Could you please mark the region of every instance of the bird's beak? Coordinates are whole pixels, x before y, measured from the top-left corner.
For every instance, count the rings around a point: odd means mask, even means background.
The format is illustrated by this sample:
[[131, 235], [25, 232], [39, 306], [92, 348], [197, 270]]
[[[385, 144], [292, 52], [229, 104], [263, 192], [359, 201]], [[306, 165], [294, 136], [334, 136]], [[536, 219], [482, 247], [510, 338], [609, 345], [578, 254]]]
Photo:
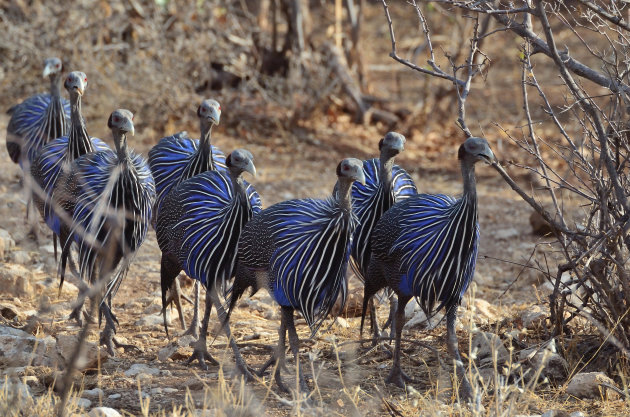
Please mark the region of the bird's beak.
[[135, 130], [134, 125], [132, 121], [128, 119], [125, 119], [125, 124], [123, 125], [121, 130], [125, 131], [132, 136], [134, 136], [135, 132]]
[[254, 165], [253, 161], [250, 160], [244, 170], [249, 173], [253, 176], [255, 177], [256, 175], [256, 169]]
[[483, 151], [480, 155], [485, 163], [489, 165], [492, 165], [495, 161], [496, 163], [496, 158], [491, 149], [488, 148]]
[[47, 64], [44, 69], [43, 72], [43, 78], [47, 77], [48, 76], [53, 73], [53, 66], [49, 64]]
[[207, 117], [213, 124], [218, 125], [220, 121], [220, 113], [216, 108], [212, 108], [212, 109], [208, 115]]
[[363, 169], [361, 169], [355, 179], [357, 181], [363, 185], [365, 185], [366, 181], [365, 175]]
[[77, 93], [80, 95], [78, 96], [82, 96], [84, 92], [84, 89], [79, 86], [73, 86], [72, 88], [77, 91]]

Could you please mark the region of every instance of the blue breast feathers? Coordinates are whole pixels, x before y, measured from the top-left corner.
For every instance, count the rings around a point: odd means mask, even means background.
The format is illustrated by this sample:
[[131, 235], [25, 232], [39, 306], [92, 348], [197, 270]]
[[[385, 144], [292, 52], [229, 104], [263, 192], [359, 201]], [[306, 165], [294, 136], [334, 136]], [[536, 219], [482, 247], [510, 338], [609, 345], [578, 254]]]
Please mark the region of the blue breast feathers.
[[[59, 234], [61, 225], [61, 220], [53, 210], [54, 191], [63, 170], [69, 170], [71, 166], [71, 161], [67, 161], [68, 151], [68, 136], [63, 136], [52, 141], [43, 147], [37, 157], [38, 162], [40, 166], [42, 184], [40, 184], [47, 197], [44, 202], [44, 219], [48, 225], [55, 234]], [[91, 140], [95, 151], [101, 151], [110, 150], [109, 146], [100, 139], [92, 137]]]
[[266, 210], [269, 224], [272, 231], [275, 250], [270, 261], [271, 291], [277, 302], [283, 306], [291, 306], [301, 312], [314, 333], [328, 314], [341, 292], [344, 302], [347, 290], [345, 277], [350, 250], [351, 237], [357, 222], [355, 214], [348, 216], [332, 199], [324, 200], [289, 200], [278, 204]]
[[400, 233], [390, 249], [390, 255], [397, 255], [400, 261], [401, 280], [398, 288], [403, 294], [416, 296], [421, 306], [428, 312], [432, 312], [437, 301], [441, 302], [435, 311], [459, 301], [470, 283], [474, 274], [479, 238], [479, 231], [477, 220], [476, 205], [468, 202], [464, 199], [457, 200], [449, 196], [420, 194], [409, 198], [395, 206]]
[[[69, 101], [65, 99], [61, 99], [63, 109], [62, 120], [50, 120], [48, 112], [52, 99], [51, 94], [37, 94], [26, 99], [16, 107], [12, 115], [8, 128], [9, 131], [22, 138], [22, 154], [27, 156], [28, 161], [32, 161], [42, 146], [58, 136], [65, 134], [70, 125], [70, 105]], [[51, 125], [57, 122], [59, 126]]]
[[155, 187], [149, 167], [143, 158], [133, 152], [129, 152], [129, 164], [120, 164], [115, 153], [109, 149], [103, 151], [87, 154], [75, 160], [73, 165], [77, 186], [77, 198], [73, 215], [73, 223], [72, 234], [79, 247], [80, 273], [85, 278], [90, 277], [92, 264], [86, 264], [86, 259], [93, 261], [94, 248], [101, 248], [106, 241], [115, 238], [120, 246], [124, 256], [135, 252], [145, 239], [147, 232], [155, 195]]
[[256, 204], [247, 205], [235, 196], [229, 175], [225, 172], [208, 171], [190, 178], [172, 191], [171, 199], [175, 197], [183, 206], [183, 216], [174, 227], [181, 230], [183, 240], [178, 255], [180, 263], [187, 274], [207, 286], [215, 284], [219, 280], [229, 279], [232, 275], [237, 256], [237, 244], [243, 227], [250, 218], [261, 211], [260, 198], [256, 190], [249, 184], [247, 190], [249, 201], [256, 200]]
[[[156, 197], [156, 207], [158, 211], [164, 199], [173, 187], [189, 178], [182, 178], [184, 172], [192, 161], [194, 155], [198, 149], [200, 140], [188, 138], [184, 132], [175, 135], [162, 138], [157, 145], [150, 150], [149, 155], [149, 163], [155, 182], [157, 196]], [[212, 145], [212, 154], [216, 169], [226, 171], [225, 160], [225, 155], [216, 147]]]

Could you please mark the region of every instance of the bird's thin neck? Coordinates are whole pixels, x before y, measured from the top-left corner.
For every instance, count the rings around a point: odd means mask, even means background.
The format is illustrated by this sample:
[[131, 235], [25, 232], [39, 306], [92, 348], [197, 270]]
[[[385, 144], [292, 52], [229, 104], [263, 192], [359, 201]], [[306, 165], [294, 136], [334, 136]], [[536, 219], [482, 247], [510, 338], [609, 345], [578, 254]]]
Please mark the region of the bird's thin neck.
[[345, 210], [350, 211], [352, 207], [351, 197], [352, 187], [352, 180], [345, 178], [339, 178], [338, 181], [338, 194], [337, 192], [338, 203], [340, 207]]
[[93, 151], [93, 146], [85, 126], [84, 120], [82, 116], [81, 105], [81, 96], [76, 93], [70, 93], [71, 103], [71, 127], [68, 140], [68, 150], [70, 155], [73, 159], [77, 157]]
[[237, 171], [230, 168], [229, 173], [231, 180], [231, 184], [234, 195], [241, 197], [246, 199], [246, 186], [244, 180], [242, 176], [242, 171]]
[[380, 181], [383, 186], [387, 191], [391, 188], [392, 172], [394, 164], [395, 159], [395, 155], [391, 156], [384, 153], [381, 153], [379, 160], [380, 161], [379, 176]]
[[476, 181], [474, 165], [473, 161], [463, 160], [460, 162], [463, 181], [463, 196], [476, 201], [477, 196], [476, 191]]
[[127, 139], [126, 134], [122, 133], [117, 130], [113, 130], [114, 143], [116, 148], [117, 156], [119, 162], [123, 162], [128, 161], [129, 157], [127, 146]]
[[202, 161], [202, 165], [204, 165], [205, 170], [212, 170], [216, 169], [212, 153], [211, 135], [212, 127], [212, 123], [204, 123], [203, 120], [200, 124], [200, 129], [201, 133], [199, 155]]
[[51, 75], [49, 78], [50, 82], [50, 94], [52, 98], [60, 99], [61, 95], [60, 86], [60, 81], [59, 83], [60, 78], [56, 73], [55, 75]]

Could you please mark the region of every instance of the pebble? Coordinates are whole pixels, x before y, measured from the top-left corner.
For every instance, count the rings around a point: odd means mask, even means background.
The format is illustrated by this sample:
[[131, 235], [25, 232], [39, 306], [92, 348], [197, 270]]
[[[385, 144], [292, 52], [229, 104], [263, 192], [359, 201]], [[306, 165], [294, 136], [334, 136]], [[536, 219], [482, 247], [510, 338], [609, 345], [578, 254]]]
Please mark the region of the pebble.
[[93, 388], [95, 389], [85, 390], [83, 392], [83, 396], [90, 397], [98, 397], [104, 395], [104, 391], [102, 389], [98, 388]]
[[145, 364], [133, 364], [128, 370], [124, 372], [125, 376], [130, 377], [136, 376], [140, 374], [145, 374], [153, 376], [160, 374], [160, 369], [151, 367]]
[[600, 384], [605, 384], [616, 387], [615, 382], [605, 374], [602, 372], [582, 372], [573, 376], [566, 389], [567, 394], [582, 399], [599, 399], [603, 396], [604, 398], [615, 399], [619, 398], [619, 394], [613, 390], [607, 388]]
[[108, 396], [108, 399], [112, 400], [119, 399], [122, 397], [122, 394], [118, 393], [114, 393], [116, 394], [112, 394]]
[[81, 408], [86, 409], [90, 407], [92, 403], [93, 402], [88, 399], [84, 398], [80, 398], [76, 401], [76, 405]]
[[89, 417], [122, 417], [120, 413], [117, 411], [111, 408], [107, 407], [94, 407], [88, 414]]

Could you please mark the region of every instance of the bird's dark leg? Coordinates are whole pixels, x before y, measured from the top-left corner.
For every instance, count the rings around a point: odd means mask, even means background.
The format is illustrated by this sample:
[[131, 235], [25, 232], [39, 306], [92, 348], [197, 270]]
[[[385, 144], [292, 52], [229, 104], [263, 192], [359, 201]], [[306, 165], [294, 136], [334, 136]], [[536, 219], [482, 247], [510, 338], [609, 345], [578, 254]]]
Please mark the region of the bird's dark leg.
[[[193, 318], [191, 324], [187, 330], [182, 335], [191, 335], [197, 339], [200, 337], [199, 330], [200, 326], [199, 315], [200, 286], [199, 281], [195, 280], [194, 287], [195, 294], [194, 303], [194, 307]], [[206, 302], [206, 306], [209, 304]]]
[[286, 325], [289, 337], [289, 344], [295, 359], [296, 372], [298, 373], [300, 391], [307, 394], [310, 390], [307, 384], [300, 364], [299, 351], [299, 346], [300, 342], [294, 324], [294, 308], [282, 306], [282, 312], [283, 318], [286, 322]]
[[405, 382], [408, 382], [412, 379], [402, 371], [400, 363], [400, 355], [401, 339], [404, 322], [404, 314], [405, 306], [411, 297], [407, 296], [399, 296], [395, 320], [395, 346], [393, 356], [392, 368], [389, 375], [386, 380], [386, 382], [396, 385], [400, 387], [404, 387]]
[[205, 302], [205, 308], [201, 332], [199, 335], [197, 340], [194, 345], [194, 349], [193, 353], [186, 363], [188, 364], [192, 363], [195, 359], [199, 361], [199, 365], [203, 370], [207, 370], [206, 359], [213, 365], [218, 365], [218, 363], [210, 354], [207, 349], [207, 335], [209, 319], [212, 308], [212, 300], [210, 296], [207, 296]]
[[217, 293], [216, 286], [214, 286], [209, 291], [207, 295], [211, 300], [215, 307], [219, 319], [219, 323], [223, 323], [223, 329], [235, 356], [235, 362], [238, 370], [244, 375], [247, 380], [253, 380], [253, 377], [248, 368], [233, 337], [232, 337], [229, 323], [225, 320], [226, 316], [226, 313], [220, 301]]
[[373, 341], [377, 341], [380, 336], [380, 334], [377, 317], [376, 312], [376, 308], [375, 303], [373, 298], [369, 300], [370, 306], [369, 305], [370, 314], [370, 325], [372, 332], [373, 337]]
[[[163, 254], [160, 263], [160, 280], [162, 304], [163, 323], [167, 337], [169, 337], [168, 326], [166, 318], [166, 310], [169, 303], [166, 297], [167, 292], [173, 293], [173, 286], [174, 281], [177, 282], [177, 276], [181, 270], [177, 262], [171, 259], [170, 257]], [[180, 317], [183, 327], [185, 328], [183, 316], [180, 311]]]
[[456, 367], [457, 379], [461, 378], [461, 382], [459, 388], [459, 399], [466, 401], [470, 401], [472, 398], [472, 388], [466, 374], [466, 369], [464, 366], [458, 347], [458, 341], [455, 329], [456, 318], [457, 314], [457, 305], [453, 305], [447, 312], [447, 345], [449, 353], [451, 354], [456, 362]]
[[115, 325], [119, 322], [111, 310], [110, 303], [102, 302], [100, 308], [105, 320], [105, 327], [101, 333], [100, 340], [100, 344], [106, 347], [107, 351], [111, 356], [115, 356], [115, 352], [114, 348], [123, 348], [127, 352], [131, 350], [135, 350], [139, 351], [139, 348], [130, 344], [124, 344], [118, 341], [114, 336], [116, 333], [116, 329]]
[[172, 303], [175, 304], [178, 314], [180, 322], [182, 329], [186, 329], [186, 325], [181, 303], [182, 296], [181, 291], [180, 283], [178, 278], [176, 277], [173, 282], [172, 286], [169, 290], [169, 295], [165, 302], [164, 309]]
[[285, 368], [285, 344], [287, 329], [284, 315], [282, 315], [281, 322], [278, 333], [279, 337], [278, 343], [271, 358], [255, 373], [261, 378], [266, 370], [266, 369], [275, 364], [274, 377], [276, 384], [281, 391], [288, 393], [289, 391], [282, 381], [281, 374], [281, 368]]
[[394, 340], [395, 322], [397, 307], [397, 299], [393, 291], [389, 291], [388, 300], [389, 298], [389, 315], [387, 320], [383, 326], [383, 330], [384, 329], [390, 328], [390, 340]]

